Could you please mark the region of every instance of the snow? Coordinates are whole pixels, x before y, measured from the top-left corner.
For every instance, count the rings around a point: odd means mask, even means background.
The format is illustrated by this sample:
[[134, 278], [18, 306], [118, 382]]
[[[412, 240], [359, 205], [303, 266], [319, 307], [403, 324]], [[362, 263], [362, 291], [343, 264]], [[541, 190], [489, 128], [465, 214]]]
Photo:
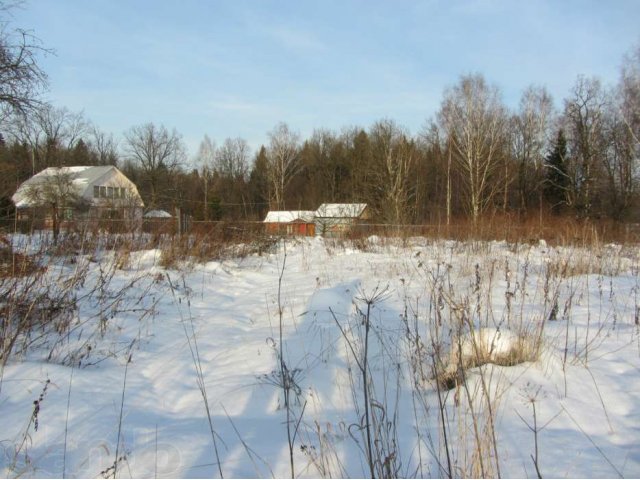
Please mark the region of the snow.
[[172, 216], [170, 213], [163, 210], [151, 210], [144, 214], [144, 218], [172, 218]]
[[[59, 284], [82, 273], [84, 280], [77, 286], [73, 330], [61, 340], [51, 334], [34, 338], [30, 350], [14, 355], [2, 372], [0, 411], [2, 417], [0, 470], [4, 477], [97, 477], [112, 474], [116, 448], [123, 459], [117, 465], [117, 477], [218, 477], [219, 473], [198, 372], [202, 375], [224, 477], [290, 477], [289, 453], [278, 358], [281, 322], [283, 357], [294, 381], [291, 410], [298, 427], [294, 448], [295, 476], [369, 477], [363, 432], [357, 427], [363, 415], [362, 380], [354, 354], [361, 354], [368, 298], [378, 293], [371, 305], [368, 365], [371, 392], [389, 424], [392, 441], [375, 443], [382, 451], [393, 451], [399, 477], [445, 477], [446, 463], [436, 383], [431, 372], [432, 341], [441, 343], [443, 360], [458, 352], [471, 358], [480, 345], [488, 354], [483, 365], [470, 367], [464, 376], [472, 402], [461, 384], [443, 393], [454, 476], [478, 476], [470, 407], [481, 425], [487, 425], [485, 387], [491, 394], [501, 477], [537, 477], [534, 463], [536, 435], [538, 466], [543, 477], [640, 477], [640, 331], [636, 321], [640, 308], [640, 253], [636, 247], [609, 245], [593, 251], [544, 244], [464, 243], [417, 238], [398, 241], [375, 237], [361, 250], [344, 241], [318, 238], [290, 240], [261, 255], [221, 259], [177, 270], [160, 267], [161, 250], [130, 251], [126, 269], [117, 268], [119, 252], [101, 251], [78, 255], [73, 263], [56, 258], [48, 267], [46, 284]], [[511, 366], [501, 366], [497, 358], [519, 347], [522, 338], [532, 342], [541, 337], [539, 357]], [[493, 448], [484, 443], [486, 476], [496, 476]], [[13, 238], [13, 247], [33, 254], [27, 236]], [[35, 403], [45, 387], [36, 430], [30, 421]], [[416, 361], [414, 345], [421, 340], [427, 354]], [[426, 372], [417, 383], [412, 374], [422, 369]]]
[[84, 188], [88, 183], [88, 179], [81, 174], [91, 169], [99, 169], [103, 167], [73, 166], [71, 167], [50, 167], [43, 170], [26, 181], [21, 184], [12, 198], [17, 208], [28, 207], [31, 203], [29, 196], [29, 189], [46, 182], [52, 177], [62, 174], [73, 174], [73, 183], [79, 195], [83, 193]]
[[307, 222], [313, 222], [315, 211], [269, 211], [264, 219], [263, 223], [287, 223], [292, 222], [297, 220], [301, 220]]

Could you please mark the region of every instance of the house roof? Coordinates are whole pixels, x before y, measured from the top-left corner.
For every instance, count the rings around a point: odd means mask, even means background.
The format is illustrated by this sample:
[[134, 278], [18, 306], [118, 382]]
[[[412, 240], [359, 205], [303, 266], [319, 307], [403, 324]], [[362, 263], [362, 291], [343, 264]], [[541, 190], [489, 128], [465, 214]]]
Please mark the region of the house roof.
[[326, 203], [321, 205], [315, 213], [316, 217], [325, 218], [357, 218], [361, 216], [367, 206], [365, 203]]
[[45, 183], [54, 176], [62, 174], [70, 176], [72, 184], [79, 195], [83, 194], [89, 186], [93, 184], [103, 176], [113, 170], [118, 170], [113, 166], [73, 166], [69, 167], [50, 167], [43, 170], [22, 183], [12, 197], [12, 199], [17, 208], [26, 207], [31, 204], [29, 192], [34, 188]]
[[144, 214], [144, 218], [172, 218], [172, 215], [168, 212], [164, 210], [151, 210]]
[[315, 211], [269, 211], [266, 216], [263, 222], [266, 223], [289, 223], [297, 220], [301, 220], [307, 222], [313, 222]]

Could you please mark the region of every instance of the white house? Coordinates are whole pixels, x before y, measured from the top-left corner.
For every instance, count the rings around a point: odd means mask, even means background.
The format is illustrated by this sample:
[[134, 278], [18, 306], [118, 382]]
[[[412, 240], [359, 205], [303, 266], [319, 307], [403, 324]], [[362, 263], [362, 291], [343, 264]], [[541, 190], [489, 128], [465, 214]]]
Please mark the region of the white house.
[[60, 220], [83, 219], [136, 219], [141, 217], [144, 204], [135, 185], [114, 166], [76, 166], [72, 167], [50, 167], [38, 173], [20, 185], [12, 198], [17, 210], [18, 218], [47, 217], [55, 209]]

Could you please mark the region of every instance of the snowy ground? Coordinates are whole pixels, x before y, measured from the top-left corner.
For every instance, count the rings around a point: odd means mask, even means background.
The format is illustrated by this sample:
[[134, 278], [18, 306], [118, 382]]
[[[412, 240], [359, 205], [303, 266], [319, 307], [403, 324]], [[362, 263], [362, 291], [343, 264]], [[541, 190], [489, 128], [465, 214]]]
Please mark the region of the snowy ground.
[[[53, 283], [80, 275], [84, 280], [75, 291], [78, 309], [62, 338], [49, 334], [34, 338], [28, 351], [16, 353], [3, 370], [0, 394], [1, 474], [6, 477], [103, 477], [161, 477], [244, 477], [289, 477], [291, 468], [279, 349], [291, 380], [289, 415], [295, 477], [369, 477], [362, 376], [359, 370], [364, 356], [366, 298], [381, 293], [371, 304], [368, 367], [370, 417], [377, 427], [375, 471], [410, 477], [472, 476], [537, 477], [536, 464], [542, 477], [640, 477], [640, 301], [640, 253], [636, 247], [605, 246], [597, 250], [491, 243], [435, 242], [417, 238], [402, 242], [371, 238], [357, 245], [316, 238], [278, 244], [270, 253], [169, 269], [159, 267], [160, 250], [132, 252], [126, 260], [109, 251], [80, 256], [73, 262], [56, 259], [47, 273]], [[459, 376], [456, 358], [475, 355], [473, 345], [485, 345], [488, 351], [482, 366], [469, 365], [453, 388], [436, 386], [433, 365]], [[502, 367], [496, 357], [517, 348], [536, 351], [535, 360]], [[214, 431], [213, 441], [206, 404]]]

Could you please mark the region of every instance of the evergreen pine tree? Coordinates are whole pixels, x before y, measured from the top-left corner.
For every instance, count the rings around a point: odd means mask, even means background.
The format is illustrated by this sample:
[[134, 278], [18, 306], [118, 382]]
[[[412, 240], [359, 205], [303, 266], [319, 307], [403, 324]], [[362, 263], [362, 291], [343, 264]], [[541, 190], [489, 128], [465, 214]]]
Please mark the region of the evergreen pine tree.
[[265, 146], [261, 146], [260, 151], [256, 154], [253, 167], [250, 173], [248, 185], [252, 216], [257, 219], [262, 219], [267, 212], [269, 204], [269, 184], [267, 176], [267, 155]]
[[553, 213], [559, 213], [560, 209], [567, 201], [567, 193], [569, 186], [569, 179], [565, 162], [567, 155], [567, 143], [562, 129], [560, 129], [552, 150], [546, 158], [545, 166], [546, 174], [544, 189], [545, 198], [552, 207]]

